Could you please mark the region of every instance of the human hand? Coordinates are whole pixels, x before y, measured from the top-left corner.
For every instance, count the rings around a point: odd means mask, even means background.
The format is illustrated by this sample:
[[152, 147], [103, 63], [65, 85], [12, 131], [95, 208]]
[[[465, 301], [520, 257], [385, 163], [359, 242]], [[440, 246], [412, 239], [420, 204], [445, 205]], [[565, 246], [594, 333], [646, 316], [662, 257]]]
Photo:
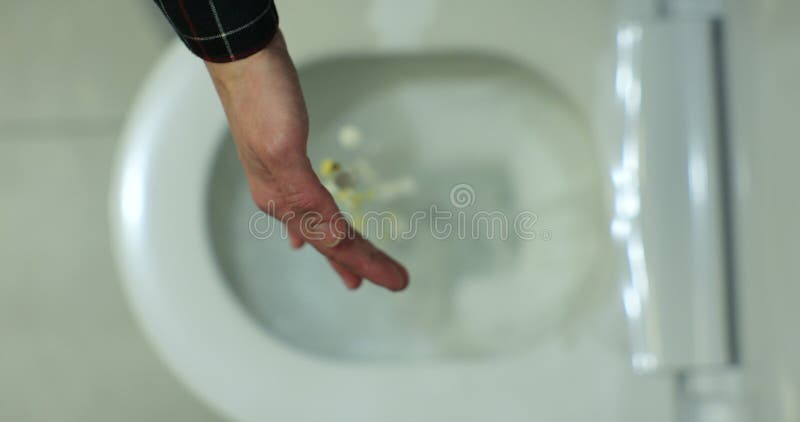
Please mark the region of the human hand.
[[376, 248], [351, 228], [342, 217], [334, 200], [315, 174], [306, 153], [308, 130], [308, 117], [297, 74], [290, 57], [282, 34], [278, 32], [266, 48], [247, 58], [224, 64], [205, 62], [222, 102], [254, 202], [259, 208], [287, 225], [292, 246], [297, 249], [307, 242], [324, 255], [349, 289], [357, 289], [364, 278], [393, 291], [403, 290], [408, 285], [408, 274], [403, 266]]

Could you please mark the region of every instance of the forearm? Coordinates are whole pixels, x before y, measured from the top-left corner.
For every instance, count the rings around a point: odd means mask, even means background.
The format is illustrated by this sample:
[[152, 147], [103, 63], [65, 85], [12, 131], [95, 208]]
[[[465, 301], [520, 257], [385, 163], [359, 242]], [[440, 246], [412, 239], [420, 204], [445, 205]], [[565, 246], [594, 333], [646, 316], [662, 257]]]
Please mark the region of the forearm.
[[240, 153], [247, 155], [242, 145], [249, 142], [258, 142], [268, 151], [261, 151], [280, 159], [284, 159], [283, 149], [287, 148], [304, 150], [307, 133], [307, 117], [304, 100], [296, 71], [290, 57], [282, 34], [278, 31], [272, 41], [264, 48], [255, 54], [243, 59], [228, 63], [205, 62], [207, 68], [227, 116], [234, 139], [240, 148]]
[[[285, 63], [288, 53], [284, 39], [279, 29], [271, 42], [255, 53], [247, 57], [233, 62], [221, 63], [210, 61], [205, 61], [205, 65], [220, 96], [225, 102], [249, 93], [253, 88], [262, 84], [268, 73], [284, 71]], [[277, 68], [279, 64], [281, 68]]]

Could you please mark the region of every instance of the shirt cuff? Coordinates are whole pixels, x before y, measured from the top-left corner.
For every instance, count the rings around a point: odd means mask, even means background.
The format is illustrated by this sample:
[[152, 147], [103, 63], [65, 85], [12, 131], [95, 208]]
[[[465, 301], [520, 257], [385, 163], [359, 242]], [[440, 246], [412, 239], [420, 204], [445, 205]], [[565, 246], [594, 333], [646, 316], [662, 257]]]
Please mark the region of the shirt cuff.
[[267, 46], [272, 40], [278, 29], [279, 19], [273, 0], [154, 0], [185, 45], [196, 55], [206, 61], [221, 63], [239, 60], [254, 54]]

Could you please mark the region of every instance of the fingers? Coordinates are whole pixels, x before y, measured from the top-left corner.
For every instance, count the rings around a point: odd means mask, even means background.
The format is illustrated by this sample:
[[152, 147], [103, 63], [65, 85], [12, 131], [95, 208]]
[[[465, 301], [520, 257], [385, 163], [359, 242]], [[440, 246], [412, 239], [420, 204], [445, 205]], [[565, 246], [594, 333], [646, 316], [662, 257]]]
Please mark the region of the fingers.
[[[362, 278], [359, 276], [353, 273], [343, 266], [330, 258], [326, 258], [331, 266], [344, 282], [345, 286], [352, 290], [356, 290], [362, 283]], [[306, 243], [301, 236], [290, 230], [289, 233], [289, 237], [290, 243], [293, 249], [298, 249]]]
[[337, 246], [320, 249], [321, 253], [325, 254], [328, 258], [336, 262], [351, 272], [369, 280], [392, 291], [401, 291], [408, 286], [409, 278], [406, 269], [399, 263], [377, 248], [355, 231], [341, 240]]
[[365, 278], [392, 291], [399, 291], [405, 289], [408, 284], [408, 273], [402, 265], [377, 248], [353, 229], [349, 225], [341, 214], [334, 214], [325, 221], [322, 212], [307, 212], [294, 218], [283, 220], [288, 227], [292, 246], [298, 248], [305, 243], [310, 244], [335, 264], [334, 268], [344, 280], [346, 285], [352, 289], [361, 284], [361, 279]]
[[310, 244], [321, 253], [344, 269], [361, 278], [365, 278], [392, 291], [404, 290], [408, 284], [408, 274], [403, 266], [383, 252], [378, 249], [349, 226], [341, 215], [334, 215], [330, 220], [321, 222], [319, 218], [309, 217], [301, 217], [286, 221], [290, 231], [298, 234], [305, 242]]
[[302, 247], [305, 243], [305, 242], [301, 236], [291, 231], [289, 231], [288, 236], [289, 234], [289, 239], [291, 247], [294, 249], [298, 249]]
[[[346, 266], [341, 264], [333, 259], [329, 257], [327, 259], [329, 263], [349, 289], [354, 290], [358, 288], [362, 283], [362, 277], [352, 271]], [[293, 230], [289, 230], [289, 237], [291, 246], [295, 249], [302, 247], [306, 243], [300, 235]], [[393, 290], [399, 290], [403, 288], [403, 283], [407, 284], [407, 280], [405, 281], [395, 282], [390, 280], [387, 287]], [[346, 227], [341, 230], [341, 237], [337, 237], [337, 244], [330, 246], [323, 244], [326, 249], [336, 248], [343, 238], [347, 229]], [[375, 256], [376, 252], [369, 252], [370, 256]], [[364, 267], [364, 265], [354, 264], [358, 268]], [[403, 268], [400, 275], [405, 276], [405, 271]], [[386, 255], [376, 250], [378, 255]], [[377, 276], [381, 279], [387, 279], [382, 276]], [[347, 261], [353, 261], [351, 258]], [[361, 241], [366, 242], [363, 238]], [[356, 258], [356, 262], [360, 261]], [[325, 224], [331, 225], [328, 223], [322, 223]]]
[[[355, 290], [362, 284], [362, 278], [346, 269], [346, 268], [329, 258], [328, 257], [328, 262], [340, 277], [348, 289]], [[306, 243], [299, 234], [297, 234], [290, 230], [289, 233], [289, 237], [290, 243], [293, 249], [298, 249]]]
[[328, 257], [328, 261], [333, 269], [337, 272], [345, 284], [349, 289], [354, 290], [361, 286], [362, 281], [361, 277], [349, 271], [348, 269], [329, 258]]

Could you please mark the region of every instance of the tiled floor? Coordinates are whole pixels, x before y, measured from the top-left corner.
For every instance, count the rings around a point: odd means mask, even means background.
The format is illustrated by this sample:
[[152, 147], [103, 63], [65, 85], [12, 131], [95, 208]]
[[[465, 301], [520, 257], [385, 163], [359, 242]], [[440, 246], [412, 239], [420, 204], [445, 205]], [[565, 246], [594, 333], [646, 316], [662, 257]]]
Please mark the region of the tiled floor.
[[191, 421], [220, 420], [202, 403], [190, 395], [158, 360], [132, 319], [110, 258], [106, 212], [108, 176], [120, 124], [135, 91], [169, 38], [149, 2], [84, 0], [57, 2], [38, 0], [5, 0], [0, 20], [0, 147], [0, 421]]

